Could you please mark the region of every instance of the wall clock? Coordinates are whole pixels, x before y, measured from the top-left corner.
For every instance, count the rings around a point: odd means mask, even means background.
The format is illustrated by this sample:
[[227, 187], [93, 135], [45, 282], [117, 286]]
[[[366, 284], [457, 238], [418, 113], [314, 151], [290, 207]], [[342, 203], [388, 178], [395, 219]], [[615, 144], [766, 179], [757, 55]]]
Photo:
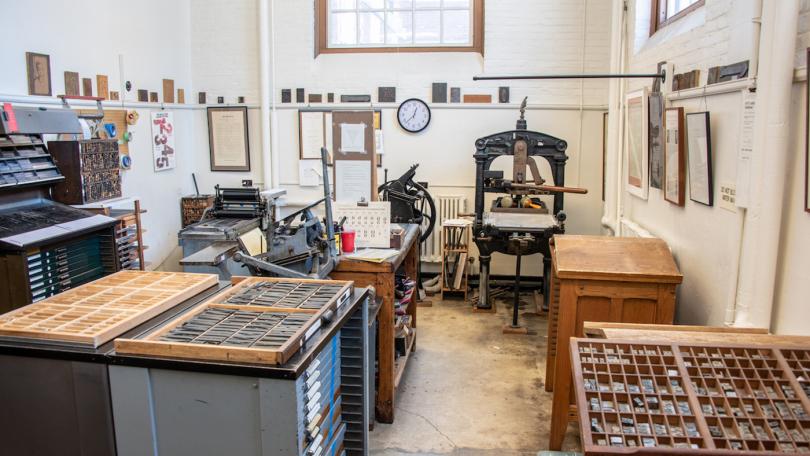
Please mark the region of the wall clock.
[[426, 128], [430, 122], [431, 118], [431, 111], [427, 104], [423, 100], [416, 98], [411, 98], [402, 102], [399, 107], [397, 113], [397, 118], [400, 125], [403, 129], [409, 132], [414, 133], [420, 132]]

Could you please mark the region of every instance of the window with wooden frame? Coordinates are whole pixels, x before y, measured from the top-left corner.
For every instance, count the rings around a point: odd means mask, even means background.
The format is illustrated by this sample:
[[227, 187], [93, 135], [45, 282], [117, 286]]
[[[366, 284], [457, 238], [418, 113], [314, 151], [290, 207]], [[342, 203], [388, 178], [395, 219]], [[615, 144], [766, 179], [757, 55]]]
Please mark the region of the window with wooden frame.
[[651, 0], [651, 6], [650, 36], [658, 30], [695, 10], [704, 5], [705, 0]]
[[315, 0], [315, 56], [326, 53], [411, 52], [475, 52], [483, 55], [484, 31], [484, 0]]

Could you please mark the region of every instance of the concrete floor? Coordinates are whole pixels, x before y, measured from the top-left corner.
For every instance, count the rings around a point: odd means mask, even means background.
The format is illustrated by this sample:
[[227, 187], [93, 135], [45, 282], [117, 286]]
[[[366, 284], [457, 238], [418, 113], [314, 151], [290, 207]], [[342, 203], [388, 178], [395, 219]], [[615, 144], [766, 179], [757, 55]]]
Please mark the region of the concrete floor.
[[[395, 422], [389, 425], [377, 423], [371, 435], [371, 454], [390, 456], [406, 454], [533, 455], [548, 448], [551, 406], [551, 395], [544, 390], [547, 320], [545, 315], [536, 315], [531, 295], [523, 296], [520, 319], [529, 329], [529, 335], [508, 335], [502, 333], [502, 326], [511, 319], [511, 298], [499, 301], [497, 314], [473, 313], [470, 307], [460, 299], [440, 301], [438, 295], [433, 297], [433, 307], [419, 307], [417, 349], [410, 359], [397, 396]], [[567, 451], [579, 451], [579, 437], [577, 427], [571, 423], [563, 449]]]

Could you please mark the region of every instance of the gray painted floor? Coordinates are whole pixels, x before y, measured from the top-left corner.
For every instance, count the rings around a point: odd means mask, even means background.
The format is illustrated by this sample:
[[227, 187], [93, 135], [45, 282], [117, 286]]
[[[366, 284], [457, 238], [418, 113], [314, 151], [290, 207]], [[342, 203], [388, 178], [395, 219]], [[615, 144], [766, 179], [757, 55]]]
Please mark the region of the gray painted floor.
[[[547, 320], [545, 315], [536, 315], [530, 295], [526, 295], [521, 306], [521, 322], [529, 328], [529, 335], [508, 335], [502, 333], [502, 326], [510, 320], [511, 304], [499, 301], [497, 314], [473, 313], [461, 299], [440, 301], [438, 295], [433, 297], [433, 307], [419, 307], [417, 349], [408, 365], [398, 393], [395, 422], [389, 425], [377, 423], [371, 435], [372, 454], [389, 456], [407, 454], [500, 455], [533, 455], [548, 448], [548, 433], [550, 424], [551, 394], [545, 392], [544, 386]], [[579, 451], [579, 435], [575, 425], [570, 425], [563, 450]]]

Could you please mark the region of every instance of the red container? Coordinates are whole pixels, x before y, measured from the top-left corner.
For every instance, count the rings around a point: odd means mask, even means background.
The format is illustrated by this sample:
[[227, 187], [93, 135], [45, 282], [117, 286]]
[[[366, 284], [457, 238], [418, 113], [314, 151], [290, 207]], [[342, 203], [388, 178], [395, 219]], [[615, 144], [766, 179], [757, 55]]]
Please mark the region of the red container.
[[354, 230], [350, 229], [344, 229], [341, 233], [341, 245], [343, 253], [353, 253], [355, 250], [355, 238], [356, 234]]

